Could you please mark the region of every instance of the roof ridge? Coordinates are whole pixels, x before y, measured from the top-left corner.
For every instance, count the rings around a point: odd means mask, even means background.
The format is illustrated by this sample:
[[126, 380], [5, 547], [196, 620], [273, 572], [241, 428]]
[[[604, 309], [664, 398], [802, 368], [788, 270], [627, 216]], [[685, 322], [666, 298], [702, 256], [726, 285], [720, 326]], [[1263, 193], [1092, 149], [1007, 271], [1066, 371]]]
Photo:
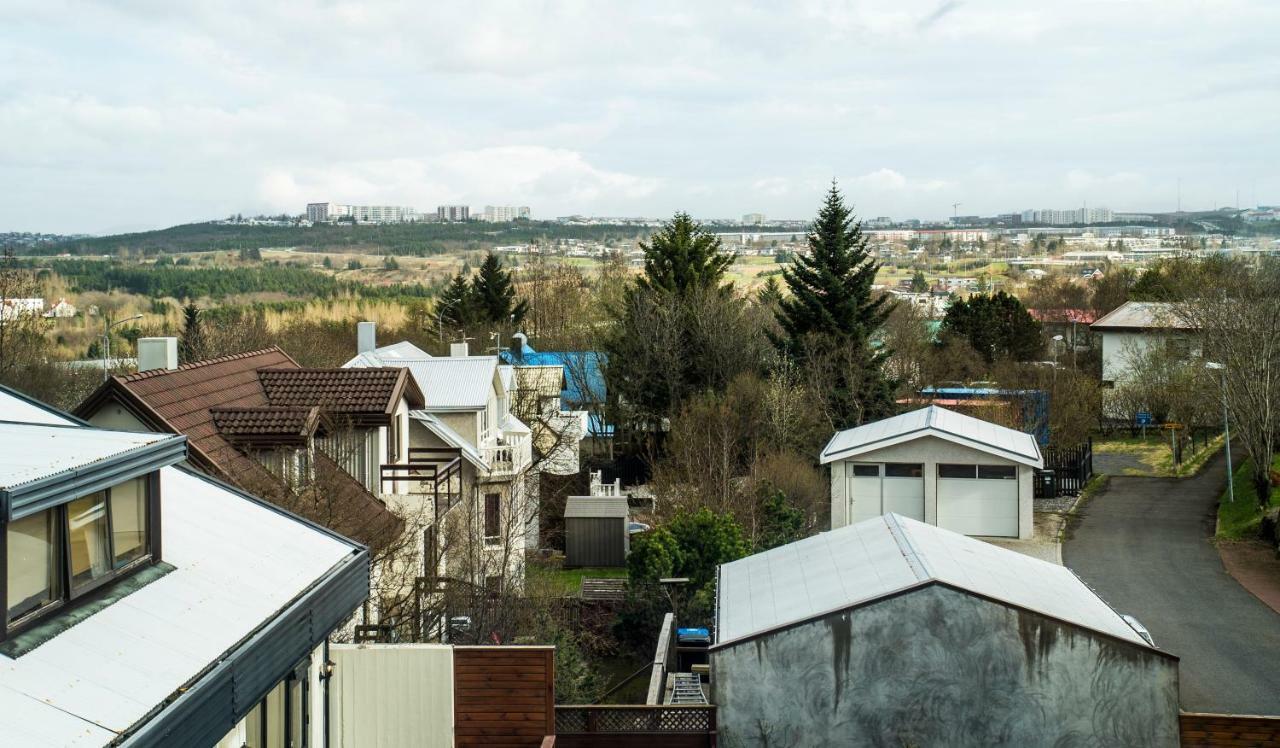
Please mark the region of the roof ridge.
[[116, 379], [124, 383], [139, 381], [145, 379], [181, 371], [188, 371], [219, 363], [235, 360], [239, 360], [274, 352], [279, 352], [292, 362], [292, 358], [278, 346], [273, 345], [267, 348], [246, 352], [232, 354], [183, 364], [174, 369], [161, 368], [124, 375], [116, 375]]
[[905, 529], [899, 521], [900, 517], [895, 513], [890, 512], [883, 516], [889, 531], [894, 538], [903, 554], [905, 560], [918, 581], [924, 581], [934, 578], [934, 574], [921, 554], [911, 541]]

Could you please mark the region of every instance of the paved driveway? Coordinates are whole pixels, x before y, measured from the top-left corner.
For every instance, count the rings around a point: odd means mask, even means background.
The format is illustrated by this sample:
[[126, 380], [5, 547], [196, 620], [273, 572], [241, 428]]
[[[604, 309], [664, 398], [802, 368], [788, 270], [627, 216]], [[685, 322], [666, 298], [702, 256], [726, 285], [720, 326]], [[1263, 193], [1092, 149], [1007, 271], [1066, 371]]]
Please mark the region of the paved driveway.
[[1212, 544], [1216, 498], [1224, 486], [1225, 460], [1220, 454], [1196, 477], [1191, 479], [1112, 477], [1108, 490], [1093, 497], [1069, 532], [1063, 551], [1064, 562], [1119, 612], [1134, 615], [1150, 630], [1157, 645], [1181, 658], [1180, 670], [1182, 709], [1193, 711], [1280, 715], [1280, 616], [1239, 586], [1224, 570], [1216, 548]]

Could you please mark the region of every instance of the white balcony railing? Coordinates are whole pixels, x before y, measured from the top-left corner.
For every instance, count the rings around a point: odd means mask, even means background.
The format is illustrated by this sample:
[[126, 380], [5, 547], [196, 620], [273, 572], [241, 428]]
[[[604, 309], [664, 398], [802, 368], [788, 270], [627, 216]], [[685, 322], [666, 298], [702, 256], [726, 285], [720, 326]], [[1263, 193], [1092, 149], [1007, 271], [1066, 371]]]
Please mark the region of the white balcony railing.
[[527, 434], [506, 432], [501, 440], [494, 440], [488, 443], [482, 443], [480, 450], [482, 458], [492, 474], [511, 475], [518, 473], [528, 467], [532, 462], [531, 442]]
[[590, 495], [604, 497], [617, 497], [622, 495], [620, 483], [620, 479], [616, 479], [611, 483], [603, 483], [602, 471], [593, 471], [590, 476]]

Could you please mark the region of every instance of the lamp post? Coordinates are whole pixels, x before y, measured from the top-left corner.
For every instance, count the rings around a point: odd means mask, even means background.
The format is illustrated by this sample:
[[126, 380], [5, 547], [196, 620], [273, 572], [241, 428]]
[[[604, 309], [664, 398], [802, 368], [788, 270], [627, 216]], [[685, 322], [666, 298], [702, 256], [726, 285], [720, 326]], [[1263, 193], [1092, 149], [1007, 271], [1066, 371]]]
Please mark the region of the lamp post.
[[1054, 373], [1054, 380], [1056, 384], [1057, 370], [1060, 364], [1060, 346], [1064, 339], [1064, 335], [1058, 334], [1053, 336], [1055, 355], [1054, 365], [1053, 369]]
[[106, 381], [109, 376], [110, 344], [110, 331], [121, 324], [143, 318], [143, 314], [138, 314], [112, 323], [108, 323], [105, 327], [103, 337], [104, 342], [103, 351], [103, 380]]
[[1223, 363], [1211, 362], [1205, 362], [1206, 369], [1221, 371], [1224, 426], [1224, 441], [1227, 464], [1228, 503], [1234, 503], [1234, 479], [1231, 454], [1229, 425], [1228, 418], [1228, 406], [1225, 373], [1227, 367]]

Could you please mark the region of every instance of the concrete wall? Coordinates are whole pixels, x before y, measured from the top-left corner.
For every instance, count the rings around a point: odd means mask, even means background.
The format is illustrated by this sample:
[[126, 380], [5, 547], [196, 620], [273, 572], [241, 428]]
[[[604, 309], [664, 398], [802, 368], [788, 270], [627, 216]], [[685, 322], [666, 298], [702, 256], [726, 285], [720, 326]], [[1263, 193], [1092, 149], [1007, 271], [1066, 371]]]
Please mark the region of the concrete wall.
[[980, 746], [1174, 746], [1178, 744], [1178, 682], [1176, 661], [1141, 648], [935, 584], [855, 610], [838, 613], [712, 652], [712, 703], [718, 704], [720, 745], [729, 748], [748, 746]]
[[832, 529], [848, 525], [847, 463], [852, 462], [892, 462], [919, 463], [924, 464], [925, 522], [936, 525], [938, 516], [937, 493], [937, 463], [949, 463], [1003, 465], [1014, 465], [1018, 466], [1019, 537], [1026, 539], [1033, 535], [1033, 468], [990, 454], [932, 436], [926, 437], [866, 453], [849, 460], [831, 462], [831, 525]]

